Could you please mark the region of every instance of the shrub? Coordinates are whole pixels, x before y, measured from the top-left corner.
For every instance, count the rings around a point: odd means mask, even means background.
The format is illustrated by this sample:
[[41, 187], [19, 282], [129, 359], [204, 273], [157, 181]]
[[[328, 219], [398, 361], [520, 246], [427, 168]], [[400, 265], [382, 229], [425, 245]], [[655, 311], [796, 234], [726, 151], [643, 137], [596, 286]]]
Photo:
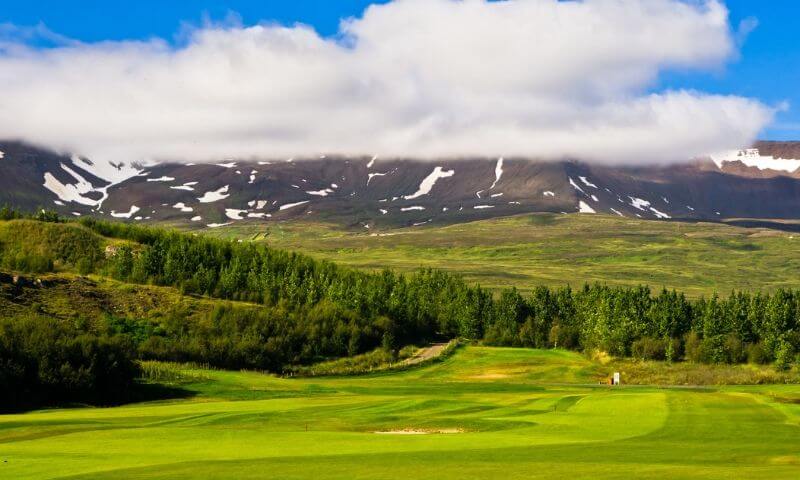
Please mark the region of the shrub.
[[725, 355], [725, 361], [730, 364], [743, 363], [747, 358], [747, 351], [744, 342], [735, 334], [731, 333], [726, 336], [723, 343], [723, 347]]
[[554, 348], [573, 349], [577, 349], [580, 343], [579, 339], [580, 337], [578, 329], [573, 327], [556, 324], [551, 329], [548, 338], [549, 345]]
[[746, 351], [747, 359], [748, 363], [762, 365], [770, 363], [772, 359], [767, 349], [764, 344], [759, 342], [747, 346]]
[[684, 343], [685, 356], [686, 360], [698, 363], [704, 361], [706, 356], [704, 350], [703, 341], [696, 332], [692, 331], [686, 335]]
[[679, 339], [667, 338], [658, 338], [644, 337], [633, 342], [631, 349], [633, 357], [643, 360], [657, 360], [674, 361], [680, 358], [681, 350], [681, 343]]

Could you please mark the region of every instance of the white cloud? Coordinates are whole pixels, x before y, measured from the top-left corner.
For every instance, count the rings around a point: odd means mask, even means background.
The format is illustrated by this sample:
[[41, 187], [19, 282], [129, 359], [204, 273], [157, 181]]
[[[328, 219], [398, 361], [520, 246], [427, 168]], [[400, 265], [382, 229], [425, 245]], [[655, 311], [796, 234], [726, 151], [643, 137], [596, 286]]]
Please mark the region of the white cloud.
[[482, 0], [399, 0], [369, 7], [361, 17], [344, 21], [337, 38], [322, 38], [309, 27], [266, 24], [251, 27], [207, 26], [190, 32], [186, 43], [176, 47], [162, 40], [61, 45], [45, 50], [0, 43], [0, 137], [20, 138], [91, 157], [116, 160], [171, 159], [205, 161], [223, 158], [317, 156], [319, 152], [421, 157], [476, 156], [580, 157], [588, 160], [637, 162], [675, 160], [748, 144], [771, 119], [773, 111], [755, 100], [690, 91], [646, 92], [665, 68], [717, 70], [738, 53], [726, 8], [715, 0], [592, 0], [561, 2], [554, 0], [517, 0], [493, 2]]

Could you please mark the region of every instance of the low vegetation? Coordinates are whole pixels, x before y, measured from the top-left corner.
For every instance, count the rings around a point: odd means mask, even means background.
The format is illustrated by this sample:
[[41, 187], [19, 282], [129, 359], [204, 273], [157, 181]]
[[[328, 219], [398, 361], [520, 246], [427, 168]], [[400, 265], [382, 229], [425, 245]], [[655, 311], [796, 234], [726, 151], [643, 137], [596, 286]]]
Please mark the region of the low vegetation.
[[738, 364], [734, 365], [728, 364], [700, 364], [693, 362], [672, 362], [641, 360], [627, 358], [616, 358], [611, 361], [602, 365], [601, 371], [606, 372], [612, 371], [621, 373], [624, 384], [639, 385], [684, 386], [762, 385], [789, 384], [800, 384], [800, 368], [796, 367], [788, 370], [779, 370], [769, 365]]
[[363, 354], [322, 362], [307, 366], [298, 366], [289, 371], [290, 375], [303, 376], [361, 375], [380, 371], [391, 370], [393, 366], [400, 365], [406, 360], [412, 357], [419, 348], [410, 344], [396, 352], [388, 351], [382, 347]]
[[765, 228], [743, 228], [717, 223], [699, 222], [657, 221], [601, 215], [528, 214], [442, 226], [428, 226], [371, 232], [344, 230], [330, 224], [302, 222], [272, 222], [267, 225], [241, 223], [218, 229], [196, 231], [205, 235], [265, 243], [275, 248], [290, 249], [360, 269], [376, 271], [387, 267], [400, 272], [412, 272], [421, 268], [434, 268], [460, 275], [467, 281], [495, 291], [515, 287], [527, 294], [537, 286], [581, 288], [584, 283], [601, 283], [614, 286], [649, 285], [655, 289], [676, 289], [691, 298], [708, 297], [716, 293], [727, 295], [732, 290], [772, 292], [781, 289], [800, 289], [797, 272], [800, 268], [800, 237], [797, 233]]

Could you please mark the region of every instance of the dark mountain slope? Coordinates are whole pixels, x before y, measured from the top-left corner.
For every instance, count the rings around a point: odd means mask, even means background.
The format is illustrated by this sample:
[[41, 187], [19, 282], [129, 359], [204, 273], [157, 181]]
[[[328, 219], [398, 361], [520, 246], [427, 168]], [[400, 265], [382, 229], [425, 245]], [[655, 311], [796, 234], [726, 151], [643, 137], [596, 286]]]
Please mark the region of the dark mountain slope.
[[0, 172], [0, 200], [26, 209], [50, 205], [65, 214], [87, 214], [139, 221], [179, 222], [207, 228], [234, 222], [266, 222], [295, 218], [325, 219], [352, 227], [417, 226], [433, 222], [450, 223], [529, 212], [602, 213], [653, 219], [715, 219], [737, 217], [800, 219], [800, 177], [794, 171], [795, 160], [786, 160], [786, 156], [800, 157], [800, 143], [772, 142], [758, 144], [764, 151], [750, 149], [687, 163], [664, 166], [630, 167], [591, 165], [575, 161], [545, 162], [522, 159], [467, 159], [420, 162], [415, 160], [329, 157], [284, 161], [225, 161], [214, 164], [161, 164], [145, 167], [122, 166], [116, 169], [12, 142], [0, 142]]

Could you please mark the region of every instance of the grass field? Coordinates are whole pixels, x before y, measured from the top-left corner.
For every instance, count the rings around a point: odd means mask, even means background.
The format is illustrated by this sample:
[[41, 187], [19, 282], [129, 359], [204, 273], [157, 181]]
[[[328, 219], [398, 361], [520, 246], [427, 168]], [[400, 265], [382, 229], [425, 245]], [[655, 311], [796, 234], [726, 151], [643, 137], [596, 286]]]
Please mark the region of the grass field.
[[355, 377], [285, 379], [248, 372], [225, 372], [184, 368], [185, 388], [197, 393], [191, 398], [108, 408], [55, 409], [0, 417], [0, 478], [17, 479], [67, 478], [387, 478], [749, 478], [800, 478], [800, 385], [703, 388], [610, 387], [597, 385], [597, 379], [608, 374], [607, 367], [568, 352], [466, 347], [436, 365], [396, 373]]
[[429, 266], [460, 273], [470, 280], [491, 288], [514, 286], [526, 292], [536, 285], [559, 286], [581, 286], [586, 282], [600, 282], [618, 285], [646, 284], [658, 289], [664, 286], [681, 290], [692, 296], [709, 295], [715, 291], [726, 296], [732, 289], [772, 291], [781, 287], [800, 287], [797, 271], [800, 267], [800, 235], [764, 228], [741, 228], [722, 224], [652, 221], [596, 215], [565, 215], [537, 214], [494, 219], [440, 227], [404, 228], [374, 234], [336, 229], [329, 225], [287, 222], [267, 225], [243, 224], [206, 232], [211, 235], [267, 242], [276, 247], [298, 250], [359, 268], [376, 269], [387, 267], [406, 270]]

